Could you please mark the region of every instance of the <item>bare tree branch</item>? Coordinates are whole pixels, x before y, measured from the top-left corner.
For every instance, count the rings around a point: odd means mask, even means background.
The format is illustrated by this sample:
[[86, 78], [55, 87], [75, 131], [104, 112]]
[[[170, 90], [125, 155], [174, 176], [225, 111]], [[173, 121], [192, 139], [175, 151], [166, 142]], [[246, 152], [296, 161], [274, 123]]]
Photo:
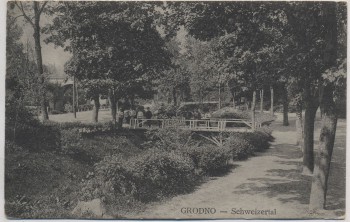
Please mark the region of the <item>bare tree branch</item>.
[[13, 25], [16, 21], [17, 18], [24, 16], [22, 13], [21, 15], [14, 17], [10, 19], [8, 20], [10, 20], [8, 24], [9, 27]]
[[41, 7], [39, 12], [39, 16], [40, 16], [44, 8], [48, 2], [49, 1], [45, 1]]
[[15, 3], [15, 5], [19, 8], [22, 13], [22, 14], [30, 24], [34, 27], [34, 25], [33, 21], [29, 18], [25, 12], [23, 7], [22, 2], [18, 2], [20, 3], [19, 5], [17, 1], [13, 2]]

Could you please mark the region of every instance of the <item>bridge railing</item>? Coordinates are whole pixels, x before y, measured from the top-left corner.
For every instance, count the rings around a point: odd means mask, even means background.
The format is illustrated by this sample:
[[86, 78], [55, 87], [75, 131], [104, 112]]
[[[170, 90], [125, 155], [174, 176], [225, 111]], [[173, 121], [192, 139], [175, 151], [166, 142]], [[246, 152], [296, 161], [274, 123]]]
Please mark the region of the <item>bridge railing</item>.
[[[144, 128], [153, 128], [155, 127], [160, 128], [164, 128], [175, 127], [196, 130], [208, 130], [223, 131], [239, 127], [242, 128], [252, 129], [252, 122], [246, 119], [204, 119], [196, 120], [174, 119], [131, 119], [130, 121], [129, 128], [133, 129]], [[261, 127], [261, 123], [255, 122], [255, 128]]]

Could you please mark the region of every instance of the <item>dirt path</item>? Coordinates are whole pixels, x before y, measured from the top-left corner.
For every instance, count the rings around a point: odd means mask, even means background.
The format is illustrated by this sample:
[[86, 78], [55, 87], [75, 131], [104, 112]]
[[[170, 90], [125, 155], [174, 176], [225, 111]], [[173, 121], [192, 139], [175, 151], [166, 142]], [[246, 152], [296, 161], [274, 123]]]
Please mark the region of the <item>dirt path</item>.
[[[328, 200], [329, 198], [328, 206], [329, 210], [311, 214], [307, 211], [308, 205], [309, 194], [311, 187], [311, 178], [300, 174], [301, 170], [301, 154], [298, 148], [294, 145], [295, 141], [295, 137], [294, 126], [282, 127], [279, 120], [274, 123], [273, 127], [276, 129], [273, 134], [276, 139], [269, 150], [263, 153], [260, 153], [246, 161], [235, 162], [235, 167], [226, 176], [214, 178], [210, 178], [209, 181], [201, 185], [192, 193], [178, 196], [166, 201], [154, 204], [145, 211], [137, 215], [127, 215], [128, 218], [225, 218], [326, 218], [334, 218], [344, 214], [345, 200], [345, 121], [340, 121], [338, 129], [335, 150], [333, 159], [337, 162], [332, 164], [332, 171], [330, 177], [330, 184], [332, 187], [329, 191]], [[211, 210], [213, 214], [197, 214], [198, 208], [216, 208]], [[260, 214], [254, 216], [255, 209], [260, 210]], [[253, 212], [242, 214], [244, 210], [253, 210]], [[188, 213], [188, 208], [195, 212]], [[291, 118], [291, 123], [295, 122]]]

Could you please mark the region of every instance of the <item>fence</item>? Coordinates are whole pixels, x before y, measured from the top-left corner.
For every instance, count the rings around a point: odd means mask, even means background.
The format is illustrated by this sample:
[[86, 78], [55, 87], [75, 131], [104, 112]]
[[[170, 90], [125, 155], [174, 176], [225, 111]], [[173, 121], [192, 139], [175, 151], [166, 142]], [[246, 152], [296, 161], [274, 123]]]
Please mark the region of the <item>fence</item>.
[[[252, 125], [251, 121], [244, 119], [208, 119], [196, 120], [174, 119], [130, 119], [129, 129], [139, 129], [156, 128], [179, 127], [177, 128], [189, 129], [195, 131], [252, 131]], [[255, 128], [261, 127], [262, 123], [255, 122]]]

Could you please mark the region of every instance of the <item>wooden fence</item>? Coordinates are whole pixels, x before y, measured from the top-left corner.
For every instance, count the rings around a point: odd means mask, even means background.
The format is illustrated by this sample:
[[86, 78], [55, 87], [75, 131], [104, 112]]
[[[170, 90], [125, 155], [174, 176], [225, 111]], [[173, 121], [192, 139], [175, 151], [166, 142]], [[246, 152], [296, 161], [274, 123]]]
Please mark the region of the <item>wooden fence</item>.
[[[217, 132], [226, 131], [252, 131], [252, 121], [245, 119], [206, 119], [196, 120], [174, 119], [130, 119], [129, 129], [142, 129], [163, 128], [176, 127], [178, 128], [189, 129], [193, 131], [213, 131]], [[264, 123], [255, 122], [255, 128], [261, 127]]]

